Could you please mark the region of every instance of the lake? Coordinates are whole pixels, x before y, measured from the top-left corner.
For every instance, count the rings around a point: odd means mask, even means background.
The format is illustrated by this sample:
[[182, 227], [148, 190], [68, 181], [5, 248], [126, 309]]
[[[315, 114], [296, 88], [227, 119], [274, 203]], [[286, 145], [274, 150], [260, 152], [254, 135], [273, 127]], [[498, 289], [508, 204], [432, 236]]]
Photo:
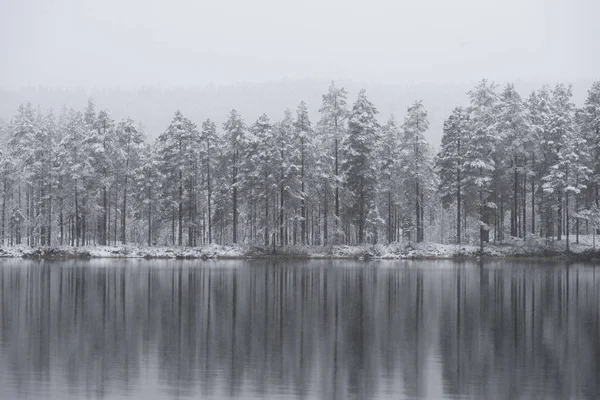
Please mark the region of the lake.
[[241, 399], [504, 399], [527, 398], [550, 399], [596, 399], [600, 392], [600, 267], [580, 264], [525, 263], [499, 260], [484, 263], [443, 261], [201, 261], [145, 260], [33, 261], [6, 259], [0, 262], [0, 399], [170, 399], [174, 398]]

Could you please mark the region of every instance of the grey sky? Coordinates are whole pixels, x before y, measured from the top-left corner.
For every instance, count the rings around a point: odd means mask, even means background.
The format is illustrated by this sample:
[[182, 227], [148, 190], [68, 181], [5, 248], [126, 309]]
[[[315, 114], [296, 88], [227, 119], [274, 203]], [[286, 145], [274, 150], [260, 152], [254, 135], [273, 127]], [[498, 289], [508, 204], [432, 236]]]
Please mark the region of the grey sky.
[[201, 1], [110, 0], [98, 1], [76, 0], [0, 0], [0, 86], [9, 89], [32, 85], [100, 87], [109, 86], [228, 84], [283, 79], [351, 79], [357, 81], [385, 83], [430, 82], [471, 82], [484, 77], [497, 81], [517, 80], [570, 81], [581, 78], [597, 79], [600, 68], [600, 29], [596, 19], [600, 13], [600, 2], [595, 0], [386, 0], [357, 1], [345, 0], [223, 0]]

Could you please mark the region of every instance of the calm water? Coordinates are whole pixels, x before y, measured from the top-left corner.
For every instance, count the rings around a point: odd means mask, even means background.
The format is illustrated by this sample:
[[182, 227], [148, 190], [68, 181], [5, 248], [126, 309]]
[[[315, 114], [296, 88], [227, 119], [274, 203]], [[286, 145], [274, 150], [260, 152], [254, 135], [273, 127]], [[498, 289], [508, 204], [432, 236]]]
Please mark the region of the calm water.
[[0, 264], [0, 399], [132, 398], [137, 399], [201, 398], [308, 399], [407, 399], [411, 398], [496, 399], [534, 398], [543, 399], [596, 399], [600, 394], [600, 266], [496, 263], [485, 264], [445, 262], [378, 262], [320, 261], [281, 263], [233, 261], [205, 262], [184, 261], [110, 260], [47, 262], [4, 260]]

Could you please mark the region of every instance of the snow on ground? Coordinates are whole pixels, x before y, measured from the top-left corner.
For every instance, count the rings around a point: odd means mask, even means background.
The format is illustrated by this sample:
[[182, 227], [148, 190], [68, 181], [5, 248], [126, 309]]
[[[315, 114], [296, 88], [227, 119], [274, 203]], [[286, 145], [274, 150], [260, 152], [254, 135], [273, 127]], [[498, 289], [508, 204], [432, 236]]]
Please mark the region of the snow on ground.
[[[195, 247], [148, 247], [133, 245], [72, 247], [68, 246], [46, 247], [38, 247], [34, 248], [24, 245], [0, 247], [0, 257], [25, 258], [117, 258], [212, 259], [281, 257], [286, 258], [337, 259], [434, 259], [469, 258], [481, 256], [478, 245], [470, 244], [443, 244], [430, 242], [399, 244], [401, 243], [352, 246], [347, 245], [327, 246], [309, 246], [303, 245], [272, 248], [268, 247], [241, 245], [220, 245], [214, 244]], [[526, 240], [511, 238], [500, 244], [484, 244], [483, 256], [496, 257], [549, 257], [566, 255], [566, 243], [564, 239], [560, 241], [546, 239], [531, 235]], [[600, 259], [600, 251], [594, 250], [592, 235], [580, 235], [579, 244], [575, 243], [575, 237], [571, 237], [570, 251], [578, 258]]]

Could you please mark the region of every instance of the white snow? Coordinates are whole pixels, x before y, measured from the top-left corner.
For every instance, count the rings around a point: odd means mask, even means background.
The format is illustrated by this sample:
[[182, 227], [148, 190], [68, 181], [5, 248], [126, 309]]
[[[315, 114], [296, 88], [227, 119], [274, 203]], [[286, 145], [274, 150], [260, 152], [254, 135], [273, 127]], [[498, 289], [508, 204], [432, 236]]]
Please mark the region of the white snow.
[[[133, 245], [117, 246], [95, 246], [75, 247], [65, 246], [32, 248], [24, 245], [0, 247], [0, 257], [25, 258], [139, 258], [162, 259], [234, 259], [276, 257], [321, 259], [449, 259], [459, 257], [473, 258], [480, 256], [478, 244], [444, 244], [429, 242], [401, 244], [401, 243], [352, 246], [348, 245], [326, 246], [288, 246], [283, 248], [277, 247], [274, 254], [272, 247], [255, 247], [244, 245], [219, 245], [215, 244], [195, 247], [146, 247]], [[547, 240], [530, 234], [526, 239], [510, 238], [499, 244], [484, 244], [483, 256], [502, 257], [536, 256], [547, 257], [560, 255], [566, 251], [566, 241]], [[594, 240], [592, 235], [580, 235], [579, 244], [575, 243], [576, 238], [573, 234], [570, 238], [570, 249], [575, 255], [594, 251]]]

